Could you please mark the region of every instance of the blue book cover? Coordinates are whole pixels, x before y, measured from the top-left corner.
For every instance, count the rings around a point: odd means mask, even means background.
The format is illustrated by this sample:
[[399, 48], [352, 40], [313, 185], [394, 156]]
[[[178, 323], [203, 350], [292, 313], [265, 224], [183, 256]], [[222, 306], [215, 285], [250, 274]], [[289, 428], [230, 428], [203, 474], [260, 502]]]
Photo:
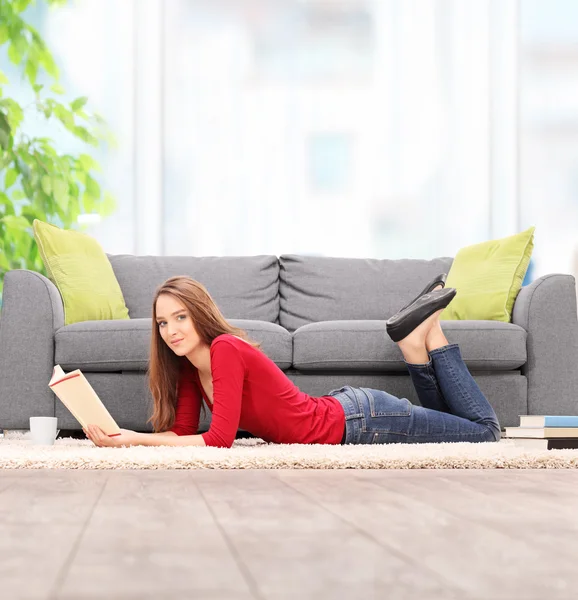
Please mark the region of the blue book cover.
[[526, 427], [578, 427], [578, 416], [552, 416], [530, 415], [520, 415], [520, 425]]

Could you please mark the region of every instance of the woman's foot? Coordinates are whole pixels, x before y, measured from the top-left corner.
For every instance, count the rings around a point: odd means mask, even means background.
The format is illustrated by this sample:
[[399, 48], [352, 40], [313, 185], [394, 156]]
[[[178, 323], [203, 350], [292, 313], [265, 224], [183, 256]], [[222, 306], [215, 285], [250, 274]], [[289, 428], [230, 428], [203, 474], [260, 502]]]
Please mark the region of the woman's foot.
[[[423, 364], [428, 363], [430, 359], [428, 353], [430, 349], [427, 345], [427, 341], [432, 330], [439, 328], [441, 333], [441, 327], [439, 324], [439, 317], [443, 309], [440, 309], [425, 320], [419, 325], [408, 335], [397, 343], [403, 354], [406, 361], [411, 364]], [[436, 335], [432, 340], [434, 343], [438, 339]]]
[[433, 323], [431, 328], [427, 335], [425, 343], [426, 349], [428, 353], [434, 350], [448, 345], [449, 343], [442, 330], [439, 315], [437, 321]]
[[[427, 334], [425, 342], [426, 349], [428, 353], [433, 350], [445, 346], [449, 343], [442, 330], [440, 321], [439, 316], [443, 311], [439, 311], [439, 313], [436, 313], [437, 317], [432, 324], [431, 328]], [[442, 289], [441, 285], [434, 289]]]
[[386, 330], [389, 337], [396, 343], [402, 340], [434, 313], [445, 308], [451, 303], [457, 292], [454, 288], [444, 288], [446, 289], [436, 290], [422, 296], [409, 306], [395, 314], [386, 321]]
[[[405, 338], [398, 343], [406, 361], [411, 364], [424, 364], [430, 361], [429, 352], [435, 349], [448, 345], [449, 342], [445, 336], [441, 327], [440, 316], [443, 311], [443, 309], [433, 314], [421, 324]], [[438, 285], [432, 291], [443, 289], [443, 285]]]

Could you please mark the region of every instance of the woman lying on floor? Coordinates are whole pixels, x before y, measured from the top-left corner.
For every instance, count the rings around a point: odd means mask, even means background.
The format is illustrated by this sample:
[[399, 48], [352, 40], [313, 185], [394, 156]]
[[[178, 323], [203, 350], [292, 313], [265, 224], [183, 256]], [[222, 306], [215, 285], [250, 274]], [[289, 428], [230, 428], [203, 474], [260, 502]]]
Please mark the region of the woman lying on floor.
[[[276, 364], [261, 351], [258, 344], [248, 339], [246, 333], [227, 322], [203, 285], [187, 277], [172, 277], [158, 288], [154, 297], [149, 379], [155, 410], [150, 420], [156, 433], [140, 433], [123, 429], [120, 436], [109, 437], [98, 427], [89, 425], [83, 431], [98, 446], [162, 445], [231, 447], [239, 427], [266, 441], [275, 443], [326, 444], [418, 443], [437, 442], [494, 442], [500, 440], [500, 427], [494, 411], [465, 366], [458, 345], [448, 343], [441, 328], [439, 315], [456, 294], [455, 289], [445, 287], [445, 274], [429, 283], [419, 296], [386, 322], [386, 331], [402, 352], [421, 406], [383, 391], [345, 386], [321, 397], [312, 397], [298, 389]], [[212, 411], [212, 421], [208, 432], [197, 436], [202, 397]]]

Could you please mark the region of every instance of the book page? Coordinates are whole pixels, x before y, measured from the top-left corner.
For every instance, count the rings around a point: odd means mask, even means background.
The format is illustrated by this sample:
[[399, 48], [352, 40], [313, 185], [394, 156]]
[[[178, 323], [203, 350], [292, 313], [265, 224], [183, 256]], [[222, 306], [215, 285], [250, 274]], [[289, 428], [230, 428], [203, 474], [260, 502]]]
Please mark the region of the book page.
[[64, 378], [65, 374], [60, 365], [56, 365], [53, 371], [53, 375], [49, 383], [50, 387], [54, 382]]
[[57, 364], [54, 370], [49, 386], [82, 426], [85, 427], [89, 424], [96, 425], [102, 429], [105, 434], [112, 436], [120, 434], [120, 429], [88, 381], [79, 369], [66, 374]]

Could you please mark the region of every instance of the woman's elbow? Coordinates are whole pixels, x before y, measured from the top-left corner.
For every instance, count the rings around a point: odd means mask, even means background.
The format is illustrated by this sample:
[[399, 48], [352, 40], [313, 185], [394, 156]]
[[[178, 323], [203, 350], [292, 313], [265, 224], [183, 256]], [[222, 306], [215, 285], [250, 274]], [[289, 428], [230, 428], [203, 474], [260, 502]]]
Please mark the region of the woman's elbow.
[[229, 438], [210, 436], [212, 437], [206, 437], [204, 438], [206, 446], [221, 448], [231, 448], [236, 438], [229, 439]]

